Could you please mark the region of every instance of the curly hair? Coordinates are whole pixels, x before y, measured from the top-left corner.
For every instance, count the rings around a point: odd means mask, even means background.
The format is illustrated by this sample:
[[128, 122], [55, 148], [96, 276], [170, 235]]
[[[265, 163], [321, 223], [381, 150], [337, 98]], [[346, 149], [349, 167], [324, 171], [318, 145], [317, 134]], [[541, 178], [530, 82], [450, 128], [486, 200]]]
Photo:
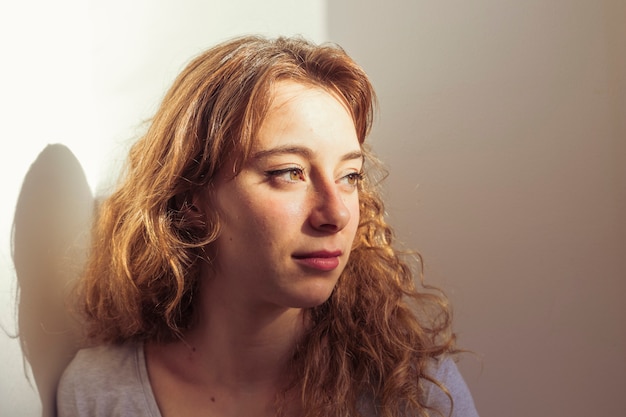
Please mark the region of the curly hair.
[[[200, 263], [207, 262], [204, 250], [220, 233], [219, 219], [213, 212], [199, 213], [192, 208], [193, 195], [211, 184], [228, 154], [240, 168], [248, 157], [252, 143], [270, 106], [272, 86], [285, 79], [325, 89], [337, 95], [348, 106], [369, 166], [377, 167], [376, 159], [364, 144], [372, 123], [376, 96], [367, 75], [338, 45], [316, 45], [299, 38], [242, 37], [222, 43], [198, 56], [183, 70], [165, 96], [145, 135], [132, 146], [125, 174], [116, 191], [101, 204], [94, 227], [91, 249], [81, 287], [81, 303], [91, 341], [114, 343], [174, 340], [193, 324], [194, 297], [198, 287]], [[426, 366], [431, 359], [454, 351], [455, 337], [451, 330], [451, 312], [442, 293], [416, 287], [416, 279], [423, 275], [420, 256], [407, 256], [394, 249], [392, 231], [384, 219], [384, 208], [378, 189], [378, 180], [370, 176], [359, 184], [360, 222], [349, 261], [328, 301], [310, 310], [312, 328], [296, 347], [291, 365], [293, 378], [302, 388], [302, 400], [306, 416], [335, 415], [358, 415], [358, 400], [364, 393], [374, 398], [383, 416], [428, 415], [423, 401], [423, 381], [428, 380], [446, 389], [427, 375]]]

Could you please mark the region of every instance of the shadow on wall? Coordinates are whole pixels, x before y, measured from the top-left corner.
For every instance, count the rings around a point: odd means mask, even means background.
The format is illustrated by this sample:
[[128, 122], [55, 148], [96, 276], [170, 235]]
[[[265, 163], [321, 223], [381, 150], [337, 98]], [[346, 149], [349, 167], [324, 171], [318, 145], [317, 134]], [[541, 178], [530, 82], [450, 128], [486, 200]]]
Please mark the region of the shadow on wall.
[[17, 204], [13, 227], [13, 258], [17, 275], [18, 291], [18, 314], [19, 336], [24, 356], [30, 365], [42, 404], [43, 417], [50, 417], [56, 415], [55, 396], [58, 379], [78, 347], [78, 323], [69, 316], [66, 302], [68, 291], [80, 272], [84, 261], [89, 235], [89, 228], [93, 205], [93, 199], [84, 174], [79, 162], [67, 147], [58, 144], [47, 146], [31, 166], [24, 180]]

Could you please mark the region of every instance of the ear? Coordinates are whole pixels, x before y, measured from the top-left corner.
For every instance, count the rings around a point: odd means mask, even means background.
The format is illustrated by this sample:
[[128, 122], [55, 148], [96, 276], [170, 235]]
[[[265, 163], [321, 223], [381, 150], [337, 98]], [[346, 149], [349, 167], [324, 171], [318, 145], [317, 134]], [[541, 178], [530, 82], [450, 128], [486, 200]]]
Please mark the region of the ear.
[[208, 185], [193, 192], [188, 193], [187, 214], [188, 220], [194, 229], [201, 228], [203, 235], [207, 242], [211, 242], [218, 238], [219, 232], [219, 218], [218, 211], [215, 204], [215, 195], [213, 186], [210, 182]]
[[196, 189], [185, 194], [186, 199], [188, 203], [194, 210], [201, 211], [206, 206], [208, 190], [204, 189]]
[[[170, 199], [169, 207], [170, 211], [176, 214], [178, 213], [183, 214], [190, 212], [194, 213], [199, 211], [198, 206], [195, 202], [192, 194], [188, 191], [179, 193]], [[178, 214], [176, 217], [180, 217]]]
[[185, 191], [178, 194], [170, 199], [169, 210], [172, 221], [172, 227], [179, 230], [179, 235], [200, 238], [202, 238], [206, 232], [206, 223], [204, 214], [202, 210], [202, 205], [197, 202], [193, 194], [189, 191]]

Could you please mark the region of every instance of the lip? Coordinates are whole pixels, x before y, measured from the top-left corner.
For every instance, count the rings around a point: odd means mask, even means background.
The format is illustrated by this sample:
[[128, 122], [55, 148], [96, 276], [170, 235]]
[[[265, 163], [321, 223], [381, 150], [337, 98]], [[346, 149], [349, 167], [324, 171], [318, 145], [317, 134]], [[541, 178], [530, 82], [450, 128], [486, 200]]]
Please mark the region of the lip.
[[297, 253], [292, 256], [294, 260], [298, 263], [309, 268], [324, 271], [331, 271], [337, 268], [340, 262], [339, 258], [343, 253], [340, 251], [327, 251], [318, 251], [306, 253]]

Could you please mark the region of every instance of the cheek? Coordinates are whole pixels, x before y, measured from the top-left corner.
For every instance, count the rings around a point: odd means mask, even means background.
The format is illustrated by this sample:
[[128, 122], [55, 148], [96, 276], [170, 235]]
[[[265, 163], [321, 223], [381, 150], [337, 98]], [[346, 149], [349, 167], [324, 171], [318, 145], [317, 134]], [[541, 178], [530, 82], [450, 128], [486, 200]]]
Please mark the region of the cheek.
[[[261, 200], [257, 200], [256, 204], [250, 205], [250, 217], [253, 218], [256, 226], [267, 233], [288, 233], [290, 226], [297, 225], [298, 229], [301, 223], [306, 216], [306, 207], [298, 199], [292, 198], [273, 198], [266, 196]], [[262, 200], [262, 203], [257, 202]]]
[[347, 206], [350, 212], [351, 217], [350, 220], [353, 225], [358, 226], [358, 224], [360, 220], [360, 205], [359, 201], [358, 196], [355, 198], [350, 200], [350, 202]]

